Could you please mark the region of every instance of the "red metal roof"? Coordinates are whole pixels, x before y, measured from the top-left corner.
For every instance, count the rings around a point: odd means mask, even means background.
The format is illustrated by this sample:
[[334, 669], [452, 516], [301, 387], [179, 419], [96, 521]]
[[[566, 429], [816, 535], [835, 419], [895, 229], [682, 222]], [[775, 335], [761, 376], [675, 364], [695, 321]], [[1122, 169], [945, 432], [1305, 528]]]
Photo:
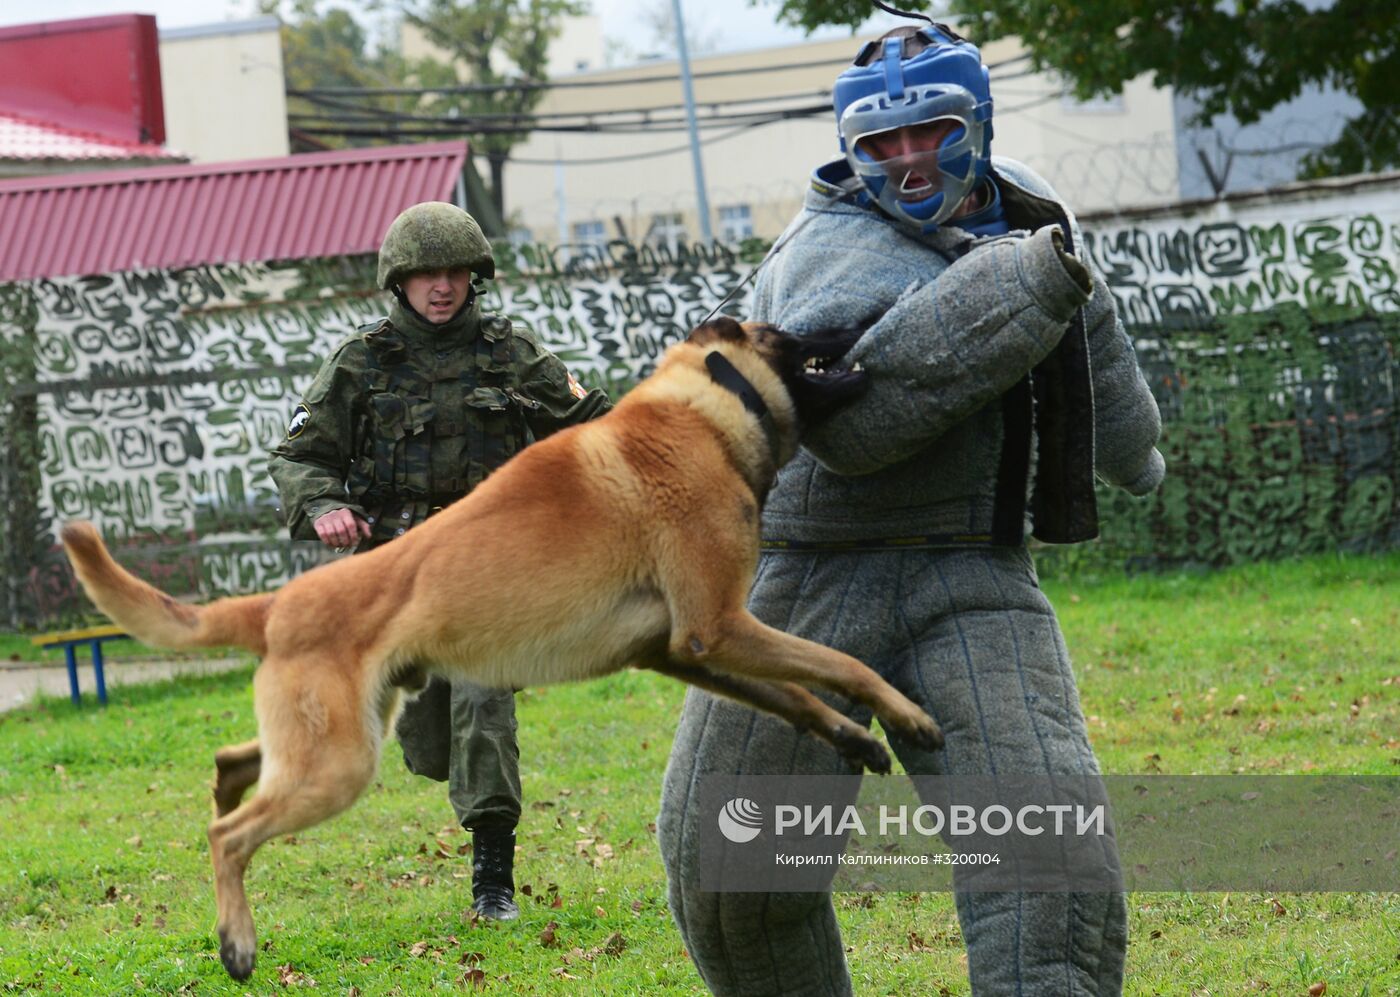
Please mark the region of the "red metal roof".
[[465, 141], [315, 153], [268, 160], [158, 167], [0, 181], [0, 280], [19, 280], [232, 262], [319, 257], [376, 251], [391, 221], [405, 207], [424, 200], [452, 200], [467, 151]]
[[[163, 144], [165, 131], [156, 17], [151, 15], [120, 14], [111, 16], [26, 24], [0, 29], [0, 106], [32, 117], [136, 143]], [[43, 4], [27, 4], [33, 13], [43, 14]]]
[[185, 161], [188, 157], [159, 145], [129, 141], [31, 118], [0, 110], [0, 160], [10, 161], [59, 160], [84, 161], [88, 160], [121, 161], [151, 160]]

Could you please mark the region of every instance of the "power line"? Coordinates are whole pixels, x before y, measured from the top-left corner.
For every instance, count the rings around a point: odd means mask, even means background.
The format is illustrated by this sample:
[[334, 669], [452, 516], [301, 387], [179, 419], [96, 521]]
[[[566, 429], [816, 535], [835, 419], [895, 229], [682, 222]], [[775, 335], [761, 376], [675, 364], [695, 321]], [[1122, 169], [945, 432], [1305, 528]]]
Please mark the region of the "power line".
[[[301, 132], [312, 135], [336, 135], [361, 138], [407, 138], [456, 137], [466, 134], [482, 135], [519, 133], [523, 131], [580, 134], [634, 134], [682, 130], [687, 127], [683, 117], [652, 118], [640, 121], [564, 123], [532, 125], [526, 122], [509, 125], [505, 124], [479, 123], [472, 117], [430, 119], [425, 121], [410, 121], [405, 128], [387, 120], [381, 128], [370, 127], [368, 122], [358, 119], [336, 124], [342, 120], [331, 116], [294, 116], [290, 118]], [[830, 105], [826, 102], [798, 107], [760, 110], [731, 114], [711, 114], [700, 119], [701, 126], [711, 128], [717, 125], [761, 122], [801, 118], [830, 113]], [[306, 120], [328, 122], [322, 125], [306, 124]]]
[[[495, 134], [529, 131], [587, 132], [665, 130], [677, 123], [677, 119], [652, 115], [683, 110], [684, 104], [667, 104], [642, 107], [541, 113], [497, 112], [439, 115], [417, 114], [345, 101], [329, 97], [306, 97], [314, 104], [344, 113], [300, 113], [289, 115], [289, 121], [306, 126], [314, 134], [336, 134], [328, 129], [338, 126], [361, 126], [376, 122], [420, 124], [445, 128], [451, 136], [463, 132]], [[830, 91], [820, 91], [702, 102], [701, 107], [711, 110], [763, 103], [817, 99], [824, 102], [830, 99]], [[997, 113], [1013, 113], [1045, 102], [1045, 97], [1002, 110]], [[634, 122], [599, 121], [621, 115], [637, 115], [641, 120]], [[737, 116], [712, 114], [702, 120], [709, 122], [734, 120]], [[803, 116], [819, 112], [815, 106], [806, 105], [793, 109]], [[358, 138], [376, 133], [356, 131]], [[829, 104], [823, 103], [819, 109], [830, 110]], [[405, 128], [404, 135], [418, 134]], [[547, 122], [561, 122], [552, 126]]]
[[[494, 84], [459, 84], [441, 87], [322, 87], [286, 90], [287, 95], [309, 99], [317, 97], [359, 97], [424, 96], [430, 94], [469, 94], [473, 93], [496, 94], [506, 91], [527, 91], [557, 89], [574, 89], [649, 84], [680, 81], [680, 76], [668, 74], [610, 80], [570, 81], [519, 81]], [[791, 70], [833, 66], [838, 60], [825, 59], [801, 62], [692, 73], [694, 79], [720, 78], [732, 76], [761, 75]], [[1028, 60], [1031, 54], [1027, 53], [988, 65], [988, 69], [993, 70]], [[1032, 74], [1028, 71], [1002, 77], [1008, 79]]]
[[[600, 117], [620, 115], [638, 115], [648, 122], [653, 113], [683, 110], [684, 104], [667, 104], [644, 107], [559, 112], [529, 113], [474, 112], [467, 114], [416, 114], [341, 101], [329, 98], [315, 98], [313, 103], [346, 113], [340, 114], [300, 113], [289, 115], [289, 120], [330, 120], [347, 123], [383, 120], [387, 121], [453, 124], [481, 121], [514, 123], [523, 126], [531, 126], [538, 122], [560, 119], [579, 119], [592, 120]], [[829, 89], [779, 95], [699, 102], [702, 108], [711, 109], [765, 103], [806, 100], [830, 100]]]
[[[393, 112], [367, 112], [343, 114], [292, 114], [288, 119], [302, 134], [356, 138], [400, 139], [456, 137], [466, 134], [485, 135], [533, 132], [576, 134], [634, 134], [683, 130], [687, 126], [681, 117], [652, 117], [648, 110], [581, 112], [540, 116], [500, 114], [449, 116], [404, 115]], [[831, 106], [826, 102], [789, 108], [768, 109], [732, 114], [712, 113], [699, 119], [699, 124], [706, 128], [733, 123], [745, 125], [810, 117], [830, 113]], [[1001, 116], [1016, 114], [1061, 98], [1065, 92], [1057, 91], [996, 111]], [[598, 121], [597, 118], [620, 114], [640, 114], [643, 119], [634, 121]], [[751, 104], [762, 98], [721, 102], [706, 106], [723, 107]], [[585, 118], [581, 123], [548, 122], [555, 118]], [[369, 127], [380, 120], [385, 124], [379, 128]], [[673, 106], [661, 110], [678, 110]]]
[[[688, 151], [691, 146], [687, 143], [661, 150], [604, 157], [573, 159], [544, 159], [522, 158], [511, 156], [509, 160], [512, 164], [537, 165], [598, 165], [655, 158]], [[741, 125], [721, 134], [701, 139], [700, 145], [705, 146], [723, 141], [748, 131], [777, 122], [773, 121], [760, 121]]]
[[[547, 89], [574, 89], [679, 82], [679, 73], [609, 80], [573, 81], [520, 81], [495, 84], [459, 84], [441, 87], [327, 87], [287, 90], [288, 96], [309, 97], [316, 95], [345, 96], [418, 96], [434, 93], [443, 94], [498, 93], [505, 90], [529, 91]], [[716, 78], [740, 75], [759, 75], [792, 70], [832, 66], [835, 60], [826, 59], [768, 66], [715, 70], [693, 74], [694, 78]]]
[[[609, 125], [549, 125], [530, 128], [495, 125], [474, 126], [468, 118], [449, 125], [446, 121], [440, 126], [395, 127], [391, 125], [381, 128], [350, 126], [321, 126], [298, 124], [297, 129], [301, 134], [391, 140], [438, 138], [455, 138], [467, 135], [515, 134], [523, 131], [574, 134], [641, 134], [686, 130], [684, 119]], [[700, 120], [701, 127], [709, 128], [717, 124], [758, 124], [830, 114], [829, 105], [821, 105], [770, 112], [729, 115], [712, 115]]]

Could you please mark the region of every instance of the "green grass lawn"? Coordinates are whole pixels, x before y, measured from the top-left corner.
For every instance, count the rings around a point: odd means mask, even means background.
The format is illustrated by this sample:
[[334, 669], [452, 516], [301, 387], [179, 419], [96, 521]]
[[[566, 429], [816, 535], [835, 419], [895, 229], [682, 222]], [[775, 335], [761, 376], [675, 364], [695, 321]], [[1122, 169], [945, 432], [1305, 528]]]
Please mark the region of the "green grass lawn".
[[[218, 960], [204, 832], [214, 748], [254, 736], [249, 670], [116, 690], [106, 711], [54, 699], [0, 717], [0, 992], [260, 994], [315, 987], [319, 992], [417, 995], [437, 987], [510, 993], [703, 994], [669, 916], [653, 827], [662, 773], [684, 690], [670, 681], [633, 672], [590, 684], [522, 692], [519, 713], [527, 810], [520, 837], [521, 920], [509, 925], [473, 923], [463, 915], [470, 901], [467, 836], [454, 826], [443, 787], [406, 774], [396, 744], [388, 747], [378, 782], [348, 815], [261, 849], [247, 878], [261, 943], [257, 973], [245, 986], [228, 981]], [[1096, 749], [1109, 773], [1364, 773], [1400, 776], [1400, 556], [1313, 559], [1223, 572], [1045, 585], [1061, 614]], [[1400, 898], [1392, 894], [1138, 894], [1131, 895], [1128, 994], [1304, 994], [1323, 981], [1330, 995], [1400, 994]], [[858, 994], [967, 994], [965, 959], [950, 896], [943, 894], [839, 894], [837, 903]], [[1318, 814], [1345, 836], [1346, 814]]]

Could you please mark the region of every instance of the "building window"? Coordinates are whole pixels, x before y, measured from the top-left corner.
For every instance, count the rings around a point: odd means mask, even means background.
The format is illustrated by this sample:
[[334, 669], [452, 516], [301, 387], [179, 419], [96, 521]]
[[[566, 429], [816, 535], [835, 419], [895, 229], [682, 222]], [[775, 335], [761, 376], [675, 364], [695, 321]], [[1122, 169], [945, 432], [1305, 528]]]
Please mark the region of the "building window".
[[576, 245], [597, 247], [601, 248], [606, 246], [607, 239], [604, 221], [595, 219], [573, 223], [572, 228], [573, 241]]
[[753, 236], [754, 232], [750, 206], [746, 204], [719, 206], [718, 212], [721, 239], [725, 242], [736, 243]]
[[686, 239], [686, 233], [681, 214], [677, 213], [663, 213], [654, 215], [645, 238], [647, 244], [655, 246], [663, 246], [674, 252]]

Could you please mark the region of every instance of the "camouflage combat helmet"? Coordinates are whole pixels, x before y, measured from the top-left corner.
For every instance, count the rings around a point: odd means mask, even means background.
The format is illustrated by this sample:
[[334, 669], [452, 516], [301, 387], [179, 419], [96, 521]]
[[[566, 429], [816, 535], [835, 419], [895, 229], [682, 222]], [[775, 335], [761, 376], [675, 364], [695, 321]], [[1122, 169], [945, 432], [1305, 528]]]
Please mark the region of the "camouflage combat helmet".
[[476, 221], [468, 212], [450, 203], [431, 201], [411, 206], [398, 215], [385, 234], [378, 256], [377, 284], [381, 288], [388, 290], [412, 272], [467, 267], [479, 276], [494, 278], [494, 261], [490, 245]]

